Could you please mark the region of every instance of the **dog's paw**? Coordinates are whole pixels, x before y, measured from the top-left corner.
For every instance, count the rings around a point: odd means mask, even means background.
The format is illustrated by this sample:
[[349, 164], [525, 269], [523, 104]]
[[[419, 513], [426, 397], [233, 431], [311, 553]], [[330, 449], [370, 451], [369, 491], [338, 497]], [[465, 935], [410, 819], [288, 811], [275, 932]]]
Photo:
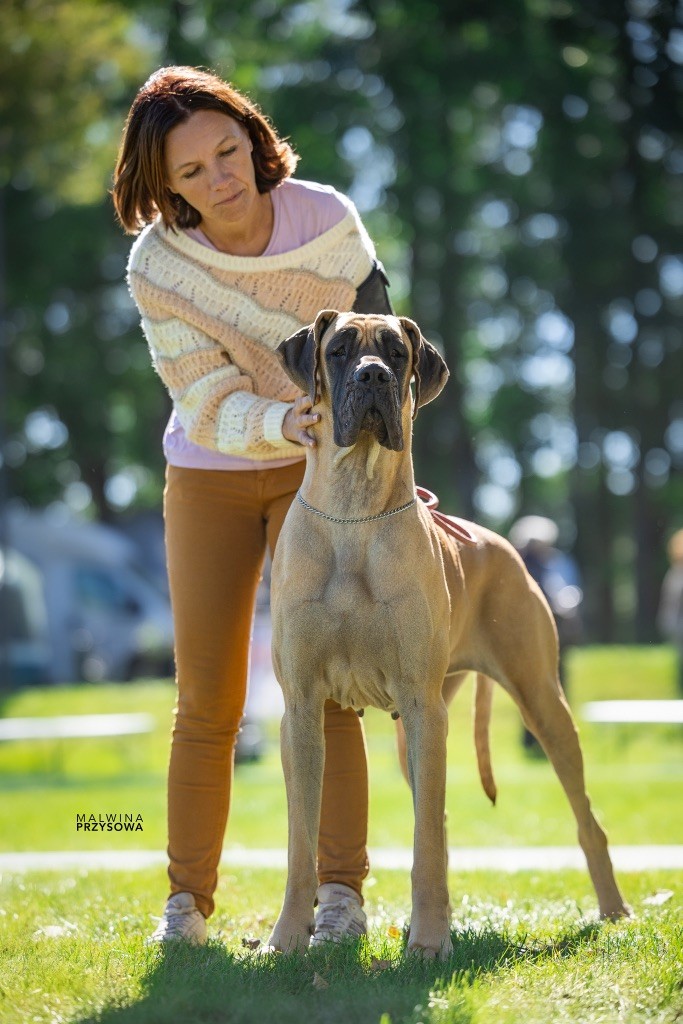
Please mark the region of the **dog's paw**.
[[448, 960], [453, 952], [453, 948], [450, 933], [449, 931], [445, 935], [439, 936], [424, 936], [420, 937], [410, 934], [406, 948], [408, 955], [421, 957], [425, 959], [431, 959], [443, 961]]
[[634, 913], [631, 907], [627, 903], [623, 902], [615, 906], [606, 907], [600, 911], [600, 919], [609, 922], [615, 922], [625, 918], [630, 918], [634, 917]]
[[290, 954], [295, 953], [304, 953], [309, 947], [314, 925], [312, 920], [308, 926], [293, 927], [277, 923], [266, 944], [264, 951]]

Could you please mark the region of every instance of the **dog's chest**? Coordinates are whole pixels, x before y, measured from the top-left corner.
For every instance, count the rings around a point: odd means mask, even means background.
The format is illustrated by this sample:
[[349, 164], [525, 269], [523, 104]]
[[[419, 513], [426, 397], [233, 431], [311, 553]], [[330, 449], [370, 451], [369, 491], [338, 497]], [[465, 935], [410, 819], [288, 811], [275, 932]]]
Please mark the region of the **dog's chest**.
[[379, 532], [370, 542], [360, 543], [344, 536], [342, 542], [332, 539], [320, 550], [324, 567], [318, 577], [318, 589], [321, 605], [334, 617], [342, 615], [356, 621], [361, 618], [372, 622], [374, 630], [382, 632], [391, 620], [387, 618], [387, 613], [410, 597], [413, 582], [400, 557], [400, 544], [387, 532]]
[[324, 696], [334, 699], [344, 707], [372, 706], [392, 710], [396, 705], [397, 692], [407, 679], [422, 677], [432, 658], [446, 658], [447, 630], [439, 597], [417, 582], [400, 543], [386, 536], [364, 545], [352, 541], [323, 544], [306, 561], [309, 572], [297, 574], [296, 585], [286, 581], [273, 605], [274, 642], [283, 688], [306, 678], [324, 689]]

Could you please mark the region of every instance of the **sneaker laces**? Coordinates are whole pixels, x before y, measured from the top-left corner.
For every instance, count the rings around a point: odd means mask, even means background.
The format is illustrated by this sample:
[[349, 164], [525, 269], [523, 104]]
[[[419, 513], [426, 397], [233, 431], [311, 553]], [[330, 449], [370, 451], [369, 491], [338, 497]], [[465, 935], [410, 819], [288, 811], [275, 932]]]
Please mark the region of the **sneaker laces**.
[[314, 940], [339, 941], [346, 937], [359, 936], [366, 933], [366, 923], [365, 914], [356, 895], [339, 893], [334, 899], [319, 903], [315, 921], [315, 927]]
[[187, 937], [187, 918], [199, 913], [193, 898], [190, 896], [191, 902], [187, 901], [189, 905], [182, 905], [186, 902], [172, 898], [168, 901], [163, 915], [160, 919], [152, 938], [174, 939]]

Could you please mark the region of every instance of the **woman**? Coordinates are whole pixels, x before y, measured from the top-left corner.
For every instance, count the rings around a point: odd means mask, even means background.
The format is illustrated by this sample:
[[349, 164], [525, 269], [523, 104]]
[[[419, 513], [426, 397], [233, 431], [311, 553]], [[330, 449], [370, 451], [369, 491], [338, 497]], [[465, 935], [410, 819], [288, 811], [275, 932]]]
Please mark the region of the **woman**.
[[[205, 941], [229, 807], [234, 745], [245, 702], [252, 616], [266, 545], [272, 554], [285, 514], [303, 477], [305, 447], [314, 445], [317, 414], [284, 374], [274, 351], [280, 341], [313, 320], [322, 307], [390, 313], [383, 276], [369, 238], [351, 201], [329, 187], [291, 178], [298, 159], [253, 103], [216, 76], [188, 67], [168, 67], [154, 73], [135, 98], [124, 131], [112, 190], [117, 214], [125, 230], [138, 236], [131, 250], [128, 279], [156, 369], [171, 394], [174, 409], [163, 440], [168, 465], [164, 501], [167, 559], [174, 617], [178, 695], [169, 766], [168, 807], [170, 897], [152, 941]], [[357, 714], [330, 701], [325, 714], [326, 760], [318, 857], [319, 883], [314, 943], [365, 932], [361, 884], [367, 873], [367, 772], [364, 736]]]

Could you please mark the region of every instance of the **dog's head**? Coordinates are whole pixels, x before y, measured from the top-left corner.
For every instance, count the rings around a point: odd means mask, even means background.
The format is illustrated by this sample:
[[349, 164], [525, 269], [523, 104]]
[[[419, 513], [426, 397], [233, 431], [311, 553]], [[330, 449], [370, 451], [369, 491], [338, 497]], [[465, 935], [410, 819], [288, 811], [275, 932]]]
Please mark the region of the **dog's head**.
[[446, 364], [438, 352], [422, 335], [416, 324], [406, 317], [349, 313], [326, 310], [319, 313], [314, 323], [282, 342], [277, 351], [285, 370], [292, 381], [315, 401], [318, 393], [329, 401], [332, 411], [335, 444], [342, 448], [355, 444], [362, 431], [371, 433], [382, 446], [395, 451], [403, 450], [402, 410], [410, 400], [410, 380], [415, 379], [414, 418], [419, 408], [432, 400], [440, 393], [448, 377]]

